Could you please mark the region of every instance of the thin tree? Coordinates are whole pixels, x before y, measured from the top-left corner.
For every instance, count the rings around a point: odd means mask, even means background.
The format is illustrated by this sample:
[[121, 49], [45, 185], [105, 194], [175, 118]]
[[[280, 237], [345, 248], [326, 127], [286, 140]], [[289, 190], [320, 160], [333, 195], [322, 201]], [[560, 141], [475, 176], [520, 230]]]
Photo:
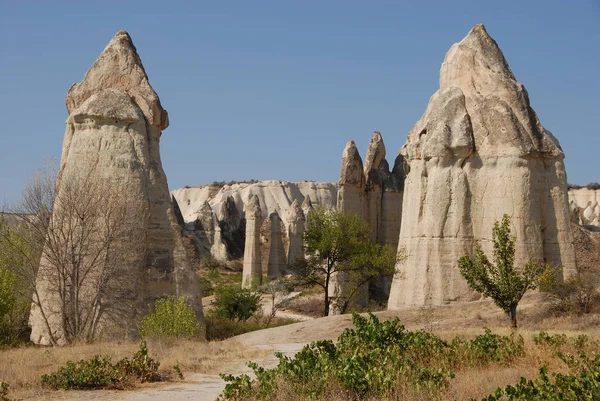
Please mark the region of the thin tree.
[[546, 264], [539, 264], [531, 260], [519, 271], [514, 267], [516, 237], [511, 234], [510, 225], [510, 217], [505, 214], [501, 222], [495, 221], [492, 233], [493, 251], [493, 264], [488, 258], [483, 251], [479, 242], [476, 243], [474, 257], [464, 256], [457, 261], [461, 273], [471, 287], [485, 297], [491, 298], [497, 306], [501, 308], [510, 318], [512, 328], [517, 328], [517, 305], [528, 290], [537, 288], [538, 280], [550, 271]]
[[80, 340], [89, 341], [97, 337], [99, 330], [110, 324], [117, 327], [127, 323], [134, 328], [132, 314], [140, 300], [136, 294], [135, 287], [140, 285], [141, 273], [146, 255], [147, 204], [129, 195], [127, 190], [107, 180], [89, 176], [63, 176], [56, 192], [52, 173], [46, 168], [35, 175], [23, 191], [23, 201], [17, 208], [16, 214], [25, 228], [25, 248], [13, 241], [12, 245], [17, 254], [21, 250], [24, 263], [15, 267], [15, 271], [28, 286], [33, 304], [33, 310], [44, 326], [48, 336], [48, 342], [54, 345]]
[[[368, 224], [362, 220], [358, 216], [324, 208], [319, 208], [312, 211], [303, 239], [303, 248], [307, 258], [297, 260], [291, 267], [298, 277], [302, 284], [315, 285], [322, 287], [324, 295], [324, 316], [328, 316], [332, 302], [338, 302], [337, 306], [343, 314], [353, 300], [364, 289], [364, 285], [376, 277], [393, 275], [396, 257], [395, 251], [388, 246], [384, 246], [374, 243], [370, 238], [370, 229]], [[329, 295], [333, 277], [337, 274], [342, 274], [346, 276], [347, 292], [343, 298], [334, 299]]]

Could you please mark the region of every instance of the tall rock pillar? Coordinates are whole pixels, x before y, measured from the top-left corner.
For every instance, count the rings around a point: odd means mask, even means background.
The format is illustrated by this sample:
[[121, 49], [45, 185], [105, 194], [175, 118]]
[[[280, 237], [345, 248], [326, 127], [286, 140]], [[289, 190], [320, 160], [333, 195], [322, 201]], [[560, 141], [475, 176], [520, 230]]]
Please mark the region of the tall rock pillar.
[[260, 231], [262, 220], [262, 214], [259, 199], [257, 195], [252, 195], [245, 207], [246, 225], [246, 232], [244, 256], [243, 267], [243, 288], [251, 288], [262, 283], [262, 272], [260, 242]]
[[280, 276], [285, 272], [286, 266], [286, 259], [285, 248], [283, 242], [281, 227], [282, 222], [277, 211], [275, 211], [270, 214], [270, 241], [268, 265], [268, 275], [270, 278]]
[[[202, 320], [201, 298], [197, 278], [187, 260], [181, 239], [181, 227], [177, 224], [159, 151], [159, 143], [162, 131], [168, 127], [168, 115], [150, 84], [139, 56], [128, 33], [120, 30], [109, 43], [79, 83], [71, 86], [66, 97], [66, 104], [69, 115], [66, 124], [60, 167], [56, 182], [56, 197], [51, 225], [66, 224], [69, 220], [65, 203], [57, 201], [71, 191], [75, 182], [83, 179], [90, 188], [103, 188], [112, 193], [122, 191], [124, 199], [132, 199], [143, 207], [147, 216], [135, 238], [137, 251], [131, 257], [128, 278], [122, 277], [118, 294], [129, 296], [131, 302], [125, 302], [114, 293], [102, 293], [97, 297], [91, 296], [94, 287], [105, 284], [106, 272], [94, 269], [85, 273], [87, 282], [80, 294], [61, 292], [56, 286], [56, 249], [45, 248], [41, 258], [34, 301], [30, 315], [31, 339], [36, 344], [63, 344], [69, 341], [73, 322], [64, 320], [66, 309], [75, 308], [90, 317], [77, 322], [78, 328], [90, 340], [102, 335], [105, 329], [118, 332], [134, 326], [140, 312], [145, 311], [147, 303], [164, 294], [187, 295], [198, 316]], [[61, 243], [54, 241], [53, 246], [68, 251], [77, 240], [78, 232], [65, 239]], [[102, 257], [110, 258], [119, 256], [106, 249]], [[124, 309], [120, 315], [109, 312], [120, 306]], [[101, 230], [110, 228], [106, 223]], [[73, 255], [85, 258], [85, 254]]]
[[440, 89], [432, 96], [423, 116], [410, 132], [400, 152], [410, 167], [405, 184], [399, 247], [406, 251], [406, 257], [397, 263], [398, 274], [394, 279], [387, 308], [396, 309], [410, 306], [443, 304], [477, 297], [459, 273], [457, 259], [473, 253], [475, 241], [480, 240], [485, 253], [491, 254], [491, 237], [493, 224], [505, 214], [511, 216], [512, 231], [516, 238], [516, 266], [523, 266], [530, 258], [562, 268], [566, 277], [576, 270], [569, 214], [564, 156], [557, 139], [543, 127], [531, 106], [526, 88], [517, 81], [497, 44], [488, 34], [482, 25], [475, 25], [461, 42], [453, 45], [446, 55], [440, 71]]
[[[288, 232], [289, 244], [287, 258], [287, 262], [288, 266], [292, 265], [297, 259], [304, 259], [303, 244], [303, 237], [306, 221], [303, 210], [297, 199], [291, 205], [288, 217]], [[307, 197], [310, 203], [310, 198]]]
[[[346, 213], [355, 214], [364, 219], [366, 212], [367, 201], [365, 192], [366, 188], [366, 182], [363, 170], [363, 163], [354, 141], [350, 140], [347, 144], [343, 152], [342, 159], [342, 166], [338, 186], [337, 209], [342, 212]], [[343, 272], [337, 272], [332, 276], [329, 291], [329, 295], [332, 299], [332, 303], [330, 307], [330, 314], [340, 314], [340, 305], [346, 301], [349, 297], [351, 289], [348, 275]], [[363, 303], [366, 299], [366, 292], [358, 295], [358, 303]]]

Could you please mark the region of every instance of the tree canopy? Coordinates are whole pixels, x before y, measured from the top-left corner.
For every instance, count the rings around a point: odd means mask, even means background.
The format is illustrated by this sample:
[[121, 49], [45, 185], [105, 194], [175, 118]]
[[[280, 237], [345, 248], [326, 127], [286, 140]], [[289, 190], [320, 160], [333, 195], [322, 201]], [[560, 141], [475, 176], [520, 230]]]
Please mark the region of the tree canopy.
[[493, 299], [494, 303], [508, 314], [511, 319], [512, 327], [517, 328], [516, 308], [522, 297], [528, 290], [537, 288], [538, 282], [545, 273], [549, 273], [549, 267], [544, 264], [538, 264], [532, 258], [520, 271], [514, 267], [515, 257], [515, 245], [516, 237], [511, 234], [510, 225], [510, 217], [505, 214], [500, 222], [496, 221], [492, 230], [493, 254], [493, 264], [483, 251], [480, 243], [476, 242], [475, 251], [473, 257], [463, 256], [458, 261], [460, 272], [472, 288], [484, 296]]
[[[315, 284], [321, 286], [324, 291], [324, 316], [328, 315], [332, 301], [338, 303], [337, 307], [343, 313], [365, 284], [371, 280], [382, 275], [391, 277], [394, 273], [395, 257], [395, 252], [390, 246], [383, 246], [372, 241], [369, 225], [358, 216], [324, 208], [319, 208], [310, 214], [307, 227], [304, 234], [304, 251], [307, 258], [296, 261], [291, 267], [306, 284]], [[337, 273], [346, 275], [347, 292], [344, 297], [333, 298], [329, 295], [332, 279]]]

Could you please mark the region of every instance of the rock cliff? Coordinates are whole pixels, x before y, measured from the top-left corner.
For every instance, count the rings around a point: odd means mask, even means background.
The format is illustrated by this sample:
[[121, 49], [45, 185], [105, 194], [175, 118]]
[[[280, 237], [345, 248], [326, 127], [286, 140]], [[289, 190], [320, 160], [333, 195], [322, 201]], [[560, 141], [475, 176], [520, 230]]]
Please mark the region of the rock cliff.
[[476, 297], [459, 273], [456, 262], [460, 256], [472, 253], [475, 239], [481, 239], [485, 252], [491, 252], [490, 240], [493, 223], [506, 213], [512, 216], [513, 233], [517, 236], [516, 264], [521, 264], [531, 257], [563, 268], [564, 275], [571, 275], [575, 270], [575, 259], [569, 217], [564, 155], [556, 138], [542, 126], [531, 106], [526, 88], [516, 80], [496, 42], [490, 37], [482, 25], [475, 25], [461, 42], [454, 44], [447, 53], [440, 71], [440, 88], [431, 98], [423, 116], [409, 133], [407, 140], [400, 152], [410, 169], [405, 181], [399, 249], [405, 249], [407, 257], [397, 264], [398, 275], [394, 278], [388, 306], [392, 309], [418, 305], [442, 304]]

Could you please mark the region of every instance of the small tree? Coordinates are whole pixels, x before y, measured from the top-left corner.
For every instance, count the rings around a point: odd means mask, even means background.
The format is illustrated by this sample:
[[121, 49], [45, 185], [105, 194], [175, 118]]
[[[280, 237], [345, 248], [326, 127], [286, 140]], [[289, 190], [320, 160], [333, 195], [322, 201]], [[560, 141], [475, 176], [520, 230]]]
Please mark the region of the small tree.
[[332, 279], [336, 273], [342, 273], [347, 275], [349, 288], [345, 299], [341, 300], [340, 309], [343, 314], [354, 297], [363, 289], [365, 284], [376, 277], [393, 275], [396, 256], [395, 251], [388, 246], [382, 246], [370, 240], [370, 229], [367, 223], [361, 220], [358, 216], [324, 208], [319, 208], [311, 213], [307, 229], [304, 234], [304, 251], [307, 258], [298, 260], [290, 267], [304, 284], [315, 284], [322, 287], [324, 291], [324, 316], [328, 315], [332, 300], [329, 294]]
[[511, 326], [517, 329], [517, 306], [523, 296], [528, 290], [537, 288], [538, 280], [546, 273], [550, 272], [549, 266], [538, 264], [531, 259], [519, 273], [514, 266], [516, 237], [510, 234], [510, 217], [505, 214], [501, 222], [495, 221], [492, 234], [493, 248], [493, 259], [495, 263], [491, 263], [483, 251], [479, 242], [476, 243], [474, 257], [464, 256], [458, 260], [460, 272], [472, 288], [486, 297], [492, 298], [495, 304], [504, 310], [511, 320]]

